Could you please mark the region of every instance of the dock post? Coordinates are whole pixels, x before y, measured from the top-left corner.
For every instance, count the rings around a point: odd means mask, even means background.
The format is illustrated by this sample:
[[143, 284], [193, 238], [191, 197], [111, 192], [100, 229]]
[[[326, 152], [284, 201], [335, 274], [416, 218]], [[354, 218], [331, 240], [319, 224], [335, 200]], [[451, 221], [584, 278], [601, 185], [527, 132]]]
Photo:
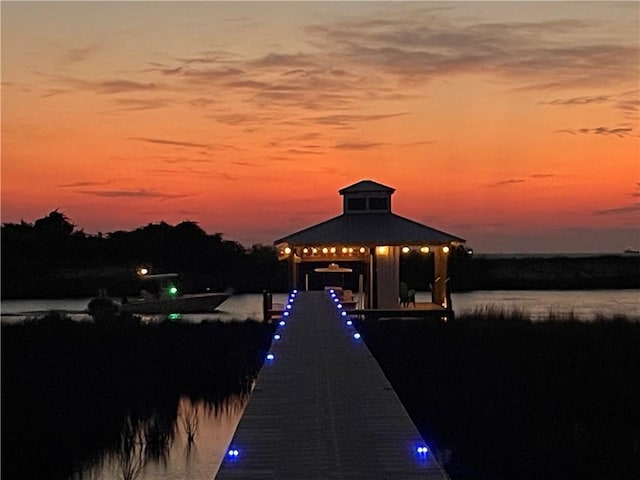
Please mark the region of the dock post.
[[271, 319], [271, 315], [270, 310], [271, 312], [273, 304], [272, 302], [273, 298], [272, 297], [272, 293], [266, 290], [263, 290], [263, 317], [265, 322], [269, 322]]

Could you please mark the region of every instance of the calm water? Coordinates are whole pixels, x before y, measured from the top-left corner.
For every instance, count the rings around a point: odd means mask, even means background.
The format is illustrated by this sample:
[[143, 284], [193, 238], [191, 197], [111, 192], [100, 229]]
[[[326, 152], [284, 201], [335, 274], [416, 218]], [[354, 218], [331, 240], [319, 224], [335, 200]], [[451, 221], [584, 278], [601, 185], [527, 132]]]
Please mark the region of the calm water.
[[[636, 318], [640, 318], [640, 289], [623, 290], [537, 291], [530, 290], [518, 291], [480, 291], [454, 294], [452, 297], [454, 310], [459, 314], [486, 307], [510, 310], [516, 309], [524, 311], [536, 320], [544, 318], [550, 314], [564, 314], [573, 313], [575, 317], [585, 320], [593, 319], [599, 313], [607, 316], [620, 314]], [[86, 318], [85, 310], [90, 299], [57, 299], [53, 300], [39, 299], [15, 300], [3, 300], [0, 305], [0, 311], [3, 323], [19, 320], [27, 316], [38, 316], [50, 310], [68, 311], [76, 319]], [[203, 319], [244, 320], [248, 318], [262, 319], [262, 294], [244, 294], [233, 296], [220, 306], [218, 312], [204, 315], [183, 315], [184, 320], [199, 321]], [[417, 302], [430, 302], [430, 292], [417, 292], [416, 297]], [[286, 303], [287, 294], [273, 294], [273, 303]]]

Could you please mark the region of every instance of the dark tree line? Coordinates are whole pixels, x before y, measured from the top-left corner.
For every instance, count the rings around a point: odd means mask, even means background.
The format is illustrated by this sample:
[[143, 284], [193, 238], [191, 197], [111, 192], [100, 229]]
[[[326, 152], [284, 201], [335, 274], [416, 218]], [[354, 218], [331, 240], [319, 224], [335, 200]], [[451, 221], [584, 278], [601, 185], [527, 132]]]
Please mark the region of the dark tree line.
[[152, 223], [134, 230], [91, 235], [78, 228], [64, 213], [55, 210], [31, 224], [24, 221], [17, 223], [4, 223], [1, 230], [2, 266], [2, 298], [74, 296], [92, 296], [105, 287], [111, 295], [130, 295], [139, 291], [140, 285], [135, 273], [137, 266], [148, 265], [155, 272], [180, 272], [182, 289], [191, 291], [220, 290], [231, 287], [240, 292], [258, 292], [263, 290], [286, 291], [286, 266], [277, 261], [275, 250], [272, 246], [258, 245], [246, 248], [237, 242], [224, 239], [221, 233], [207, 234], [196, 222], [184, 221], [174, 226], [164, 222]]
[[[258, 245], [246, 248], [237, 242], [224, 239], [221, 233], [208, 234], [194, 221], [184, 221], [174, 226], [164, 222], [152, 223], [134, 230], [92, 235], [87, 234], [62, 213], [56, 210], [32, 223], [4, 223], [1, 230], [2, 262], [2, 298], [41, 298], [94, 296], [105, 287], [111, 296], [133, 295], [139, 292], [141, 284], [135, 273], [137, 266], [148, 265], [156, 272], [180, 272], [181, 290], [195, 292], [209, 290], [217, 291], [232, 287], [236, 292], [287, 291], [287, 262], [278, 262], [274, 246]], [[617, 255], [575, 258], [569, 257], [479, 258], [471, 257], [462, 246], [451, 251], [449, 262], [450, 287], [455, 291], [515, 289], [561, 289], [640, 288], [640, 256], [628, 257]], [[402, 256], [399, 277], [413, 289], [427, 291], [433, 276], [433, 256], [414, 252]]]

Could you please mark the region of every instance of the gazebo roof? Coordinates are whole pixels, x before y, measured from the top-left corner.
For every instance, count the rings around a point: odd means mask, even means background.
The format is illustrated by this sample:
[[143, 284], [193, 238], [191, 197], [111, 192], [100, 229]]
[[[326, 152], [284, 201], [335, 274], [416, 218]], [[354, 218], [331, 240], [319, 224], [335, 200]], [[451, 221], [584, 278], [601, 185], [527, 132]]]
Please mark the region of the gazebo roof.
[[437, 245], [453, 243], [465, 243], [464, 239], [433, 228], [389, 212], [383, 213], [372, 213], [352, 215], [348, 214], [343, 214], [274, 241], [275, 244], [304, 245], [314, 246], [328, 244], [389, 245]]
[[354, 184], [339, 190], [340, 195], [352, 193], [384, 192], [389, 194], [393, 194], [396, 190], [394, 188], [369, 180], [363, 180]]
[[396, 189], [370, 180], [362, 180], [338, 191], [344, 198], [343, 214], [274, 241], [276, 245], [285, 243], [295, 246], [319, 246], [329, 244], [372, 246], [433, 245], [443, 245], [451, 243], [465, 243], [464, 239], [452, 235], [395, 214], [391, 210], [391, 197]]

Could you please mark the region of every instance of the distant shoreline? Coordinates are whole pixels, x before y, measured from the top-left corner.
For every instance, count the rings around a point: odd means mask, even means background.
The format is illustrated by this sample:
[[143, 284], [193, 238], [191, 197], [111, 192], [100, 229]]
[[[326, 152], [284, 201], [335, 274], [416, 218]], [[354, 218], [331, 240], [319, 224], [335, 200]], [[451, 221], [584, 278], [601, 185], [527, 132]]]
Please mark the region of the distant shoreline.
[[582, 258], [605, 257], [633, 257], [640, 256], [636, 253], [617, 252], [597, 253], [577, 253], [579, 252], [559, 253], [490, 253], [474, 252], [473, 256], [477, 258], [497, 259], [522, 258], [556, 258], [560, 257], [571, 258]]
[[[583, 253], [563, 254], [475, 254], [467, 256], [451, 256], [449, 263], [450, 284], [453, 292], [464, 292], [488, 290], [574, 290], [629, 289], [640, 288], [640, 254], [587, 254]], [[112, 296], [134, 295], [139, 287], [129, 270], [124, 267], [112, 266], [97, 270], [77, 268], [69, 269], [63, 268], [37, 275], [26, 272], [10, 282], [4, 277], [2, 296], [4, 300], [15, 299], [41, 298], [46, 299], [95, 297], [99, 289], [106, 288]], [[401, 280], [417, 291], [429, 291], [429, 272], [433, 270], [432, 260], [427, 257], [416, 256], [402, 261], [400, 274]], [[265, 273], [257, 288], [236, 288], [236, 293], [261, 293], [264, 289], [277, 293], [287, 293], [286, 278], [277, 271]], [[245, 274], [234, 272], [236, 280], [249, 285]], [[189, 279], [189, 272], [182, 272], [185, 279]]]

